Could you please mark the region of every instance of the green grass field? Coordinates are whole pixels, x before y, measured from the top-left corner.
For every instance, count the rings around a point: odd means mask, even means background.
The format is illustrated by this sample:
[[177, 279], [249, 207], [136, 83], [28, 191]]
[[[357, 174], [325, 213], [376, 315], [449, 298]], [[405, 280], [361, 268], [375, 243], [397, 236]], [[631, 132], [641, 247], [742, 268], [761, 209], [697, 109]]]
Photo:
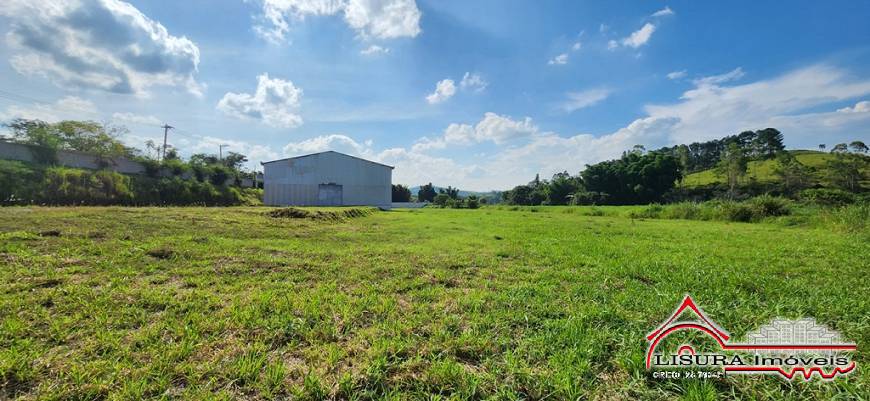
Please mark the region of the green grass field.
[[[811, 227], [702, 221], [629, 219], [622, 212], [596, 217], [590, 208], [560, 208], [392, 211], [345, 219], [301, 219], [268, 217], [269, 208], [45, 208], [11, 207], [0, 210], [0, 399], [398, 399], [692, 399], [868, 399], [870, 395], [870, 251], [864, 235]], [[858, 371], [829, 383], [750, 376], [688, 381], [655, 379], [644, 369], [645, 335], [663, 321], [687, 292], [736, 339], [775, 317], [813, 317], [858, 344]]]

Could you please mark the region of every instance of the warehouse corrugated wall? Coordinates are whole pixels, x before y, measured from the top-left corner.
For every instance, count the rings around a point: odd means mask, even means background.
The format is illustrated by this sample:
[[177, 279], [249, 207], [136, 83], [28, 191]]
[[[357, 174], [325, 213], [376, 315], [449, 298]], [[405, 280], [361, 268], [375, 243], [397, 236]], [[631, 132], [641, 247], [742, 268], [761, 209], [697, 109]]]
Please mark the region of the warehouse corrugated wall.
[[391, 183], [392, 167], [336, 152], [331, 151], [264, 163], [264, 203], [268, 205], [325, 206], [339, 203], [346, 206], [365, 205], [389, 208], [391, 204]]

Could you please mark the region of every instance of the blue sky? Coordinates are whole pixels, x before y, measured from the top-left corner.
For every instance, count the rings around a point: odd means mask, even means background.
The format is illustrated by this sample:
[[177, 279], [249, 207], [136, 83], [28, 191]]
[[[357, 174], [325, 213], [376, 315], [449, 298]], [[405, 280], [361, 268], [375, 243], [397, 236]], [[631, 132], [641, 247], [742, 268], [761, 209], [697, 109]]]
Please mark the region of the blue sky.
[[431, 182], [474, 190], [503, 189], [560, 171], [579, 172], [585, 164], [615, 157], [637, 143], [649, 148], [721, 137], [744, 130], [775, 127], [783, 131], [788, 146], [801, 149], [870, 137], [870, 2], [659, 2], [332, 0], [165, 1], [69, 0], [36, 1], [10, 0], [0, 5], [0, 53], [6, 62], [0, 64], [0, 118], [89, 119], [125, 125], [130, 131], [122, 140], [139, 147], [147, 140], [162, 140], [162, 123], [174, 125], [169, 142], [183, 153], [216, 152], [219, 144], [250, 156], [252, 169], [261, 161], [332, 149], [395, 165], [394, 182], [413, 185]]

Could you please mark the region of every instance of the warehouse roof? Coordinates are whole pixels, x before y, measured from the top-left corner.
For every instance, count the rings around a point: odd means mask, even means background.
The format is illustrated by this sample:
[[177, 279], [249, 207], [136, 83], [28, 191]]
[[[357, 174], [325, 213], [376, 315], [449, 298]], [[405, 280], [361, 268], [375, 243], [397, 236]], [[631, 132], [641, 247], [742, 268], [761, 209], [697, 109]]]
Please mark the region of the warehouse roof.
[[347, 157], [356, 159], [364, 161], [370, 163], [394, 169], [394, 166], [392, 166], [364, 159], [359, 157], [353, 156], [339, 152], [333, 151], [329, 151], [319, 152], [310, 154], [280, 159], [264, 162], [259, 163], [263, 165], [276, 162], [303, 158], [321, 154], [329, 153], [333, 153]]

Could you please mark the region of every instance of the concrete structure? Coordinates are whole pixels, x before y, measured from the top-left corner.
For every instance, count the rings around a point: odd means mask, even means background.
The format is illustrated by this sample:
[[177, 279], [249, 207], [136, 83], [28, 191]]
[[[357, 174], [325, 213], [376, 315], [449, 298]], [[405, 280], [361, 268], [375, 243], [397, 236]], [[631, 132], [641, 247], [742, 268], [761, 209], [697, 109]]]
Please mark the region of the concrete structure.
[[374, 206], [387, 209], [391, 207], [391, 181], [393, 167], [344, 154], [332, 151], [313, 154], [261, 163], [264, 168], [264, 201], [265, 205], [286, 206], [356, 206], [361, 205]]

